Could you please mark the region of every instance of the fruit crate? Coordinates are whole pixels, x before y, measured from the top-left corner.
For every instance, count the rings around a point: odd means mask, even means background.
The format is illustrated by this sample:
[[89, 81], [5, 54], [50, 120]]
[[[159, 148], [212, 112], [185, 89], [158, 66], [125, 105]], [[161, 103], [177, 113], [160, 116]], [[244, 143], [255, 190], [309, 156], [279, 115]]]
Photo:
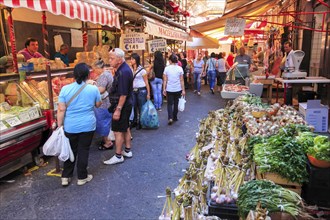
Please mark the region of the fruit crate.
[[301, 195], [302, 187], [302, 185], [298, 183], [289, 181], [288, 179], [284, 178], [279, 175], [275, 173], [268, 172], [262, 173], [259, 172], [257, 167], [256, 174], [256, 179], [261, 180], [265, 179], [268, 180], [272, 181], [277, 184], [282, 186], [282, 187], [290, 190], [295, 192], [300, 195]]

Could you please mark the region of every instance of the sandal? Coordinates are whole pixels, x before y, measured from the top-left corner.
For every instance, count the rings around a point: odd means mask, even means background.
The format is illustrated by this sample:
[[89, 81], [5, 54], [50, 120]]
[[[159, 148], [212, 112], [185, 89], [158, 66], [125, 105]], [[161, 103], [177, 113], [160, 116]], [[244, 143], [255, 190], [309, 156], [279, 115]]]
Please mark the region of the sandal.
[[101, 145], [97, 148], [100, 150], [110, 150], [114, 148], [113, 145], [112, 143], [112, 145], [107, 147], [108, 146]]

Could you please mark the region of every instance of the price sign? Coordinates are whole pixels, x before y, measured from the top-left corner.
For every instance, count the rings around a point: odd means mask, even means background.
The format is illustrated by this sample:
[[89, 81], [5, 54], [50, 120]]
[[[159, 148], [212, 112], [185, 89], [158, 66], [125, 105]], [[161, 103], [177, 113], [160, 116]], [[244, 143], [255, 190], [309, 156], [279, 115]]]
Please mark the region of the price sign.
[[0, 131], [7, 129], [7, 127], [1, 120], [0, 123]]
[[11, 117], [13, 118], [9, 118], [5, 120], [8, 124], [12, 127], [16, 126], [22, 123], [19, 119], [18, 117]]
[[31, 120], [34, 119], [39, 118], [39, 112], [37, 108], [35, 107], [33, 107], [29, 109], [28, 112], [29, 115]]
[[30, 112], [24, 111], [26, 112], [22, 112], [19, 114], [19, 118], [22, 122], [26, 122], [31, 120], [29, 113]]
[[0, 109], [4, 109], [2, 110], [6, 111], [10, 110], [11, 107], [10, 106], [7, 102], [4, 102], [0, 103]]

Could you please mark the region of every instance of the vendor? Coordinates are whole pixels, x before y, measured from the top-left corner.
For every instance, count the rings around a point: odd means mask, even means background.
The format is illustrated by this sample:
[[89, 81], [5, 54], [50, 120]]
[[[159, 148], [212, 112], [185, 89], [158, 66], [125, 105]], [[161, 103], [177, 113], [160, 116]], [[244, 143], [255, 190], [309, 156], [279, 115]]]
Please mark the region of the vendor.
[[28, 38], [25, 43], [25, 48], [19, 51], [18, 54], [22, 54], [24, 57], [25, 61], [27, 61], [32, 58], [39, 58], [43, 57], [38, 51], [38, 41], [36, 39], [32, 38]]
[[60, 47], [60, 51], [55, 54], [54, 57], [55, 58], [60, 58], [67, 67], [69, 66], [69, 57], [68, 59], [69, 46], [66, 44], [62, 44]]
[[[240, 64], [248, 64], [247, 70], [246, 67], [243, 68], [235, 67], [240, 69], [238, 70], [242, 73], [240, 74], [236, 74], [235, 72], [235, 77], [238, 82], [239, 83], [244, 85], [245, 83], [245, 79], [241, 77], [243, 77], [246, 76], [249, 69], [251, 72], [252, 66], [252, 61], [250, 56], [246, 54], [245, 53], [245, 49], [246, 48], [243, 47], [239, 48], [239, 55], [236, 56], [234, 62]], [[244, 70], [247, 73], [243, 73]]]

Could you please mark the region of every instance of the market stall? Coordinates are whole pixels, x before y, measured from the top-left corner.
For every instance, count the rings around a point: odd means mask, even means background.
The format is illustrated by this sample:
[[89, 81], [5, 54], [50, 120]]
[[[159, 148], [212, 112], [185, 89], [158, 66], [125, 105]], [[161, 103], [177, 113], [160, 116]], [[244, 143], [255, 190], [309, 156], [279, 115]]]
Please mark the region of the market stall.
[[[80, 1], [74, 0], [62, 1], [22, 1], [0, 0], [0, 7], [8, 11], [7, 19], [8, 23], [11, 46], [11, 55], [1, 60], [7, 63], [12, 62], [12, 72], [6, 73], [0, 73], [0, 98], [1, 112], [1, 116], [0, 143], [0, 151], [1, 155], [0, 172], [1, 177], [26, 164], [31, 161], [31, 151], [36, 153], [32, 155], [38, 154], [38, 148], [47, 136], [50, 128], [53, 122], [54, 115], [53, 110], [56, 110], [57, 97], [62, 87], [74, 81], [73, 76], [73, 68], [64, 68], [63, 63], [59, 60], [50, 60], [48, 48], [54, 45], [49, 45], [46, 19], [47, 19], [45, 11], [55, 15], [62, 15], [68, 18], [113, 27], [120, 29], [119, 16], [120, 10], [115, 7], [111, 2], [103, 0], [98, 1], [92, 0], [86, 0]], [[25, 8], [30, 10], [42, 12], [42, 28], [40, 28], [40, 32], [43, 36], [45, 58], [34, 58], [25, 63], [18, 63], [14, 30], [14, 25], [12, 13], [17, 8]], [[95, 62], [99, 57], [102, 57], [102, 49], [109, 49], [95, 46], [92, 51], [77, 53], [77, 62], [85, 62], [91, 64]], [[84, 48], [86, 51], [88, 41], [86, 29], [82, 28], [81, 34], [84, 42]], [[95, 72], [90, 75], [96, 77]]]
[[[223, 109], [210, 112], [208, 116], [201, 121], [196, 138], [197, 142], [191, 151], [187, 158], [189, 165], [179, 184], [173, 191], [173, 196], [167, 188], [167, 200], [161, 215], [159, 219], [206, 219], [206, 216], [217, 216], [223, 219], [265, 219], [267, 215], [275, 219], [279, 216], [286, 215], [290, 218], [309, 217], [318, 210], [308, 210], [305, 201], [309, 204], [326, 207], [330, 207], [330, 200], [323, 195], [329, 193], [329, 183], [325, 183], [330, 176], [330, 164], [330, 158], [327, 152], [330, 148], [330, 142], [327, 136], [318, 135], [312, 132], [313, 127], [308, 125], [299, 113], [294, 108], [277, 104], [271, 105], [262, 102], [260, 98], [252, 95], [241, 95]], [[322, 171], [325, 175], [317, 179], [315, 174]], [[318, 162], [322, 161], [323, 166], [312, 161], [316, 157]], [[263, 218], [250, 217], [254, 215], [263, 215]]]

